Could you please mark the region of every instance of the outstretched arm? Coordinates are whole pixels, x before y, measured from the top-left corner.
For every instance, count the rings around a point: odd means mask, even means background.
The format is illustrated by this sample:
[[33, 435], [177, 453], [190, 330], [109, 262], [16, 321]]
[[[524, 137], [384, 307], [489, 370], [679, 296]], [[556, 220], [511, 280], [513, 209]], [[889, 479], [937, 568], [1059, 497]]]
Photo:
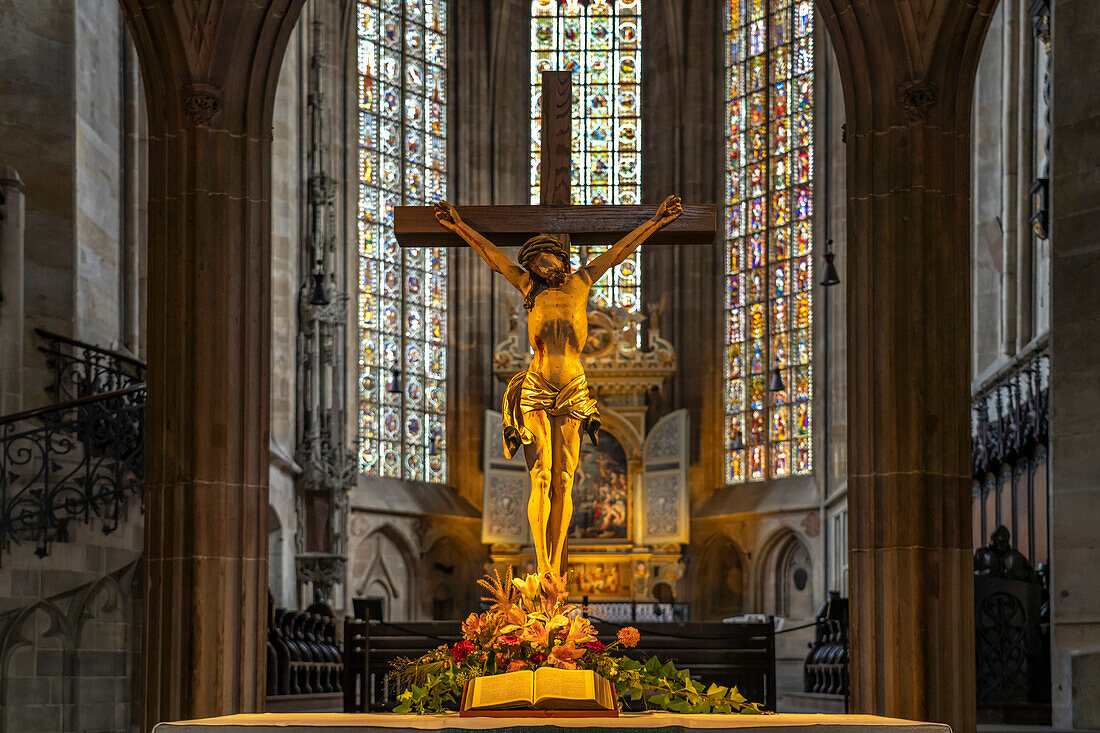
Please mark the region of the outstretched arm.
[[462, 220], [454, 206], [444, 201], [435, 204], [435, 216], [442, 226], [457, 234], [473, 248], [484, 261], [495, 271], [502, 274], [515, 287], [522, 290], [521, 279], [525, 272], [496, 246]]
[[679, 217], [683, 211], [680, 197], [674, 195], [668, 197], [659, 207], [655, 216], [618, 241], [607, 250], [589, 262], [580, 272], [587, 275], [590, 283], [597, 281], [610, 269], [624, 261], [650, 236]]

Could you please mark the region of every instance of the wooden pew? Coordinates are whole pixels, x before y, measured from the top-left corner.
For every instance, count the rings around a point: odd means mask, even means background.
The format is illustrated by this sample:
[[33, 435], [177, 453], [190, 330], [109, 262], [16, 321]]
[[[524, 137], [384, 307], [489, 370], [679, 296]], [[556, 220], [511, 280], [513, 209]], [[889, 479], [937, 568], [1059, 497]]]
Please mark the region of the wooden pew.
[[[645, 659], [655, 655], [663, 661], [672, 661], [678, 668], [689, 668], [694, 678], [706, 684], [715, 683], [726, 686], [735, 686], [750, 701], [762, 702], [767, 710], [776, 710], [776, 686], [774, 625], [770, 623], [675, 622], [630, 624], [639, 630], [642, 638], [637, 648], [623, 650], [624, 655], [637, 659]], [[599, 640], [607, 645], [614, 641], [618, 630], [622, 625], [603, 622], [593, 617]]]
[[393, 709], [400, 691], [391, 670], [392, 663], [400, 658], [414, 659], [443, 644], [452, 645], [461, 639], [461, 621], [404, 622], [391, 624], [387, 622], [354, 620], [349, 618], [345, 621], [344, 712], [373, 712]]

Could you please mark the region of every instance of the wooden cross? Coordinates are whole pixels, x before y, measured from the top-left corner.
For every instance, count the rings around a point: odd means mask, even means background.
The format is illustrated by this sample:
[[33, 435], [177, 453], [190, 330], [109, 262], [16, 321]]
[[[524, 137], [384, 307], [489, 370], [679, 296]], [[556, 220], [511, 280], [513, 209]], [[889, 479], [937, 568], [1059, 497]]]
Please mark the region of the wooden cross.
[[[521, 206], [460, 206], [461, 216], [469, 225], [499, 246], [517, 246], [539, 233], [569, 233], [572, 246], [610, 245], [652, 217], [658, 207], [643, 205], [570, 205], [571, 133], [571, 73], [567, 71], [547, 71], [542, 74], [541, 204]], [[399, 244], [405, 247], [465, 246], [462, 239], [438, 223], [432, 206], [399, 206], [394, 208], [394, 231]], [[680, 245], [713, 243], [716, 230], [715, 206], [711, 204], [683, 205], [683, 213], [679, 218], [647, 239], [645, 246], [667, 244]]]

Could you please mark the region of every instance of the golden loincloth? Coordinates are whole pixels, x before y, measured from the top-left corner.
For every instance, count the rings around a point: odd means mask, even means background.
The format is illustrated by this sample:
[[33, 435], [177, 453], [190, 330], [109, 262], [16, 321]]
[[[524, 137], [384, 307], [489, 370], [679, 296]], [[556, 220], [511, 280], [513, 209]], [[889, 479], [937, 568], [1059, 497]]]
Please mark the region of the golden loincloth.
[[583, 429], [589, 434], [593, 444], [597, 444], [597, 434], [601, 424], [596, 401], [590, 394], [585, 374], [579, 374], [558, 390], [538, 373], [528, 370], [516, 374], [510, 381], [504, 395], [502, 407], [503, 438], [505, 455], [509, 458], [524, 444], [533, 444], [534, 436], [524, 423], [524, 414], [541, 410], [552, 416], [568, 416], [580, 421]]

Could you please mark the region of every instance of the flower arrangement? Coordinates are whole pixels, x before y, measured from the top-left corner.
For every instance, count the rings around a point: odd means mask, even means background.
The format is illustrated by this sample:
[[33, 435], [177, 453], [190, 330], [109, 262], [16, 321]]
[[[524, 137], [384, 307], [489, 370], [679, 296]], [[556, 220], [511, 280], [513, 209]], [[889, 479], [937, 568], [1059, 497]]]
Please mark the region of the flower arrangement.
[[462, 640], [451, 646], [443, 645], [415, 660], [398, 660], [394, 666], [402, 690], [395, 712], [425, 714], [457, 709], [466, 681], [482, 676], [548, 666], [562, 669], [590, 669], [612, 682], [619, 697], [644, 701], [648, 706], [683, 713], [764, 713], [759, 704], [747, 701], [734, 687], [704, 686], [691, 678], [688, 670], [677, 669], [671, 662], [661, 663], [655, 656], [644, 662], [613, 654], [615, 648], [635, 647], [641, 638], [637, 628], [620, 628], [615, 641], [606, 646], [600, 642], [590, 621], [581, 615], [579, 607], [568, 602], [568, 586], [565, 577], [550, 573], [514, 578], [510, 567], [478, 581], [489, 594], [482, 599], [492, 604], [487, 612], [469, 615], [462, 625]]

